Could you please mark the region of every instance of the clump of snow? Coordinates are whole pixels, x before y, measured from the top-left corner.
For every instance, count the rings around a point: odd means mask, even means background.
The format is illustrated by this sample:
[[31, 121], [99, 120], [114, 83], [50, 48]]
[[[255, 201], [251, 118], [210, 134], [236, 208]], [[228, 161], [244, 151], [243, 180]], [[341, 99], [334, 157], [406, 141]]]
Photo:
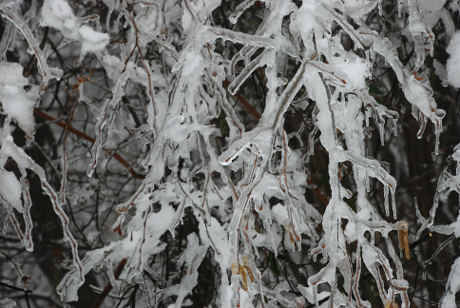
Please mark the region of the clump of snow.
[[440, 307], [456, 307], [455, 299], [455, 295], [460, 289], [460, 258], [457, 258], [452, 266], [451, 271], [449, 275], [448, 280], [446, 287], [446, 292], [443, 296], [440, 303]]
[[11, 172], [5, 171], [7, 170], [0, 169], [0, 182], [2, 183], [0, 186], [0, 197], [4, 200], [10, 205], [15, 208], [18, 212], [23, 213], [23, 208], [21, 200], [21, 186], [15, 175]]
[[300, 9], [292, 14], [291, 21], [291, 31], [299, 33], [303, 40], [306, 41], [310, 38], [309, 37], [313, 30], [316, 23], [316, 16], [315, 12], [317, 9], [317, 3], [312, 1], [304, 1]]
[[202, 65], [202, 58], [198, 51], [192, 50], [188, 51], [183, 57], [184, 57], [184, 63], [182, 69], [182, 74], [185, 78], [193, 76], [199, 76], [200, 73], [201, 75]]
[[173, 208], [170, 206], [162, 206], [161, 210], [157, 213], [152, 213], [148, 219], [148, 221], [149, 231], [153, 234], [158, 234], [160, 235], [170, 228], [173, 222], [175, 212]]
[[270, 210], [272, 211], [272, 215], [275, 220], [282, 225], [287, 225], [289, 221], [288, 213], [285, 207], [281, 204], [277, 204]]
[[447, 78], [450, 84], [458, 88], [460, 87], [460, 73], [459, 75], [460, 69], [460, 32], [456, 32], [452, 38], [446, 51], [449, 53], [450, 57], [447, 61]]
[[80, 41], [82, 45], [81, 54], [82, 58], [86, 53], [90, 52], [94, 53], [103, 50], [109, 41], [109, 34], [98, 32], [86, 25], [82, 25], [82, 21], [80, 17], [75, 16], [71, 8], [66, 0], [45, 0], [41, 13], [40, 25], [45, 26], [49, 26], [57, 29], [61, 31], [65, 38], [72, 40]]
[[365, 78], [370, 76], [368, 64], [362, 59], [358, 57], [355, 57], [348, 59], [344, 57], [335, 57], [332, 62], [333, 66], [347, 75], [347, 82], [348, 86], [354, 89], [359, 89], [366, 88], [366, 83]]
[[4, 63], [0, 63], [0, 76], [3, 76], [0, 80], [0, 101], [4, 110], [8, 116], [17, 121], [20, 128], [25, 132], [28, 137], [33, 137], [35, 130], [35, 123], [33, 115], [33, 109], [38, 96], [38, 90], [34, 87], [28, 92], [24, 91], [24, 86], [28, 85], [28, 80], [22, 76], [23, 68], [19, 63]]
[[65, 37], [70, 38], [77, 40], [78, 36], [76, 31], [76, 27], [79, 23], [78, 18], [74, 15], [72, 10], [68, 3], [64, 0], [46, 0], [42, 8], [42, 17], [40, 22], [42, 26], [43, 25], [49, 26], [58, 29], [62, 32]]
[[109, 36], [105, 33], [98, 32], [89, 27], [90, 26], [82, 25], [78, 31], [82, 38], [81, 43], [82, 41], [82, 49], [81, 51], [83, 55], [89, 52], [96, 52], [105, 48], [109, 41]]

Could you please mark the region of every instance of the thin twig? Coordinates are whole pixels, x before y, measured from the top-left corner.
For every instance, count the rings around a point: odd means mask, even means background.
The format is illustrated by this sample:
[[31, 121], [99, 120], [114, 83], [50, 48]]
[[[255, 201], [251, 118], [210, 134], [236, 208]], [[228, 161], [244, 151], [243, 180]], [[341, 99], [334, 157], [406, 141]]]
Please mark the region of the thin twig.
[[[46, 120], [51, 121], [76, 135], [92, 143], [96, 142], [94, 138], [90, 136], [70, 125], [65, 122], [58, 120], [54, 117], [40, 109], [36, 108], [34, 110], [35, 114]], [[129, 172], [134, 178], [143, 179], [145, 176], [136, 172], [132, 166], [122, 157], [117, 153], [107, 149], [104, 149], [104, 151], [111, 155], [122, 165], [127, 168]]]
[[[101, 294], [98, 296], [92, 307], [93, 308], [99, 308], [113, 287], [111, 283], [109, 282], [105, 287]], [[117, 280], [126, 264], [127, 260], [126, 258], [125, 258], [121, 260], [116, 269], [114, 272], [115, 280], [116, 278]]]
[[[261, 114], [249, 103], [245, 97], [241, 95], [237, 92], [233, 97], [235, 97], [240, 104], [254, 117], [259, 120], [261, 118]], [[227, 89], [230, 84], [230, 83], [226, 78], [223, 82], [223, 86]]]

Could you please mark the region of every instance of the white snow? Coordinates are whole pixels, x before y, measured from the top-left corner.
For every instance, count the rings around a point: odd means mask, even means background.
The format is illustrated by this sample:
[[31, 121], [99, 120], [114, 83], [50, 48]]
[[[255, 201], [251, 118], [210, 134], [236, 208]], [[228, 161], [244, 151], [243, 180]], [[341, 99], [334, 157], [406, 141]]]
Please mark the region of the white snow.
[[450, 56], [447, 62], [447, 78], [450, 84], [455, 87], [460, 88], [460, 32], [456, 32], [453, 36], [446, 51]]
[[22, 194], [21, 186], [14, 173], [6, 171], [7, 170], [0, 169], [0, 194], [1, 198], [14, 208], [21, 213], [23, 212], [23, 206], [21, 200], [21, 192]]
[[344, 57], [335, 57], [332, 61], [333, 66], [340, 71], [345, 73], [348, 78], [346, 78], [347, 86], [353, 89], [361, 89], [366, 87], [366, 83], [365, 78], [370, 75], [368, 64], [362, 59], [358, 57], [355, 57], [348, 59]]
[[41, 11], [41, 15], [40, 24], [43, 26], [49, 26], [60, 30], [64, 37], [71, 40], [80, 41], [82, 45], [81, 52], [81, 57], [84, 57], [85, 54], [89, 52], [95, 53], [104, 49], [109, 41], [109, 35], [106, 33], [97, 32], [90, 27], [82, 24], [82, 19], [74, 15], [73, 11], [66, 0], [45, 0], [44, 4]]
[[26, 133], [28, 137], [33, 137], [35, 130], [35, 123], [33, 115], [33, 109], [38, 97], [38, 92], [36, 87], [34, 87], [28, 92], [24, 91], [24, 86], [28, 85], [28, 80], [22, 76], [23, 68], [19, 63], [12, 63], [4, 62], [0, 64], [0, 101], [4, 110], [12, 119], [16, 120], [20, 128]]
[[109, 41], [109, 35], [105, 33], [98, 32], [89, 27], [90, 26], [82, 25], [78, 31], [81, 36], [82, 48], [81, 53], [85, 54], [89, 52], [96, 52], [105, 48]]
[[[381, 156], [368, 149], [366, 134], [370, 133], [369, 118], [374, 117], [382, 142], [390, 137], [385, 131], [385, 118], [397, 120], [396, 103], [387, 108], [369, 93], [368, 78], [376, 77], [385, 63], [393, 70], [406, 98], [423, 121], [431, 120], [436, 127], [437, 144], [444, 114], [437, 106], [426, 73], [418, 71], [434, 41], [427, 19], [449, 23], [442, 13], [445, 1], [416, 0], [398, 1], [398, 10], [404, 12], [405, 36], [416, 49], [408, 64], [402, 64], [398, 50], [403, 45], [398, 37], [388, 38], [367, 28], [366, 15], [373, 10], [382, 13], [382, 0], [303, 0], [300, 8], [291, 1], [240, 1], [228, 19], [238, 25], [229, 29], [214, 25], [212, 11], [221, 5], [222, 0], [164, 1], [164, 7], [137, 2], [130, 7], [120, 0], [103, 0], [109, 11], [105, 19], [107, 32], [113, 33], [115, 40], [108, 53], [109, 34], [100, 32], [99, 19], [81, 15], [84, 9], [70, 0], [42, 0], [40, 25], [52, 28], [48, 38], [63, 38], [58, 50], [70, 41], [82, 58], [89, 53], [94, 53], [102, 75], [112, 81], [97, 91], [97, 73], [80, 91], [79, 99], [86, 102], [93, 114], [87, 123], [96, 133], [88, 175], [105, 162], [101, 149], [118, 151], [118, 145], [133, 134], [140, 138], [121, 154], [141, 170], [139, 163], [145, 156], [145, 178], [130, 182], [113, 197], [111, 189], [103, 192], [108, 197], [97, 211], [110, 216], [102, 228], [110, 230], [112, 197], [122, 203], [116, 208], [120, 214], [103, 248], [88, 251], [81, 263], [76, 242], [70, 231], [73, 221], [69, 220], [56, 193], [46, 180], [45, 171], [14, 143], [9, 124], [12, 119], [30, 137], [35, 129], [33, 113], [38, 97], [38, 86], [25, 90], [30, 81], [22, 76], [24, 68], [18, 63], [0, 63], [0, 100], [3, 111], [9, 118], [0, 134], [0, 197], [19, 212], [28, 213], [28, 203], [21, 203], [22, 187], [15, 174], [1, 169], [9, 156], [15, 160], [22, 175], [29, 169], [38, 175], [62, 224], [66, 240], [71, 243], [74, 267], [59, 284], [58, 291], [63, 301], [76, 301], [85, 274], [103, 267], [117, 293], [117, 287], [140, 283], [144, 269], [159, 276], [162, 256], [150, 258], [170, 245], [171, 260], [183, 269], [184, 274], [158, 279], [160, 289], [154, 291], [170, 304], [169, 296], [176, 296], [176, 307], [194, 304], [187, 297], [197, 285], [200, 265], [206, 256], [220, 273], [216, 306], [249, 307], [266, 296], [271, 305], [302, 306], [303, 301], [292, 300], [291, 287], [283, 278], [269, 289], [265, 287], [269, 271], [258, 272], [268, 249], [276, 256], [281, 244], [294, 251], [308, 246], [315, 255], [322, 255], [322, 268], [307, 266], [308, 285], [296, 287], [311, 304], [324, 299], [322, 306], [358, 306], [352, 285], [358, 272], [357, 261], [363, 259], [362, 267], [379, 282], [384, 268], [386, 283], [378, 291], [382, 298], [408, 286], [402, 275], [402, 267], [388, 236], [397, 228], [376, 212], [368, 197], [371, 178], [376, 178], [384, 185], [382, 197], [385, 216], [396, 218], [396, 180], [375, 157]], [[309, 154], [327, 155], [328, 170], [321, 170], [321, 175], [328, 175], [330, 190], [309, 182], [309, 167], [301, 150], [290, 147], [293, 136], [305, 146], [303, 134], [313, 127], [308, 140]], [[450, 43], [447, 66], [434, 62], [437, 74], [456, 87], [460, 87], [460, 36], [457, 32]], [[259, 74], [265, 98], [240, 91], [262, 116], [258, 122], [250, 122], [236, 100], [232, 98], [253, 74]], [[292, 104], [312, 108], [311, 115], [297, 132], [284, 131], [285, 114]], [[258, 27], [239, 27], [245, 10], [254, 5], [263, 19]], [[423, 225], [434, 232], [460, 236], [460, 215], [457, 222], [444, 226]], [[460, 286], [458, 261], [451, 271], [445, 303]], [[322, 216], [305, 198], [307, 185], [326, 205]], [[438, 184], [438, 192], [457, 190], [460, 174]], [[182, 223], [187, 230], [190, 216], [194, 214], [192, 230], [184, 237], [176, 235], [176, 228]], [[91, 203], [95, 195], [79, 191], [76, 203]], [[112, 268], [122, 260], [127, 260], [117, 283]], [[32, 33], [22, 30], [33, 51], [39, 42]], [[98, 227], [90, 224], [86, 233], [89, 240], [97, 240]], [[216, 120], [221, 111], [229, 130], [228, 136]], [[355, 184], [348, 189], [341, 180], [352, 175]], [[43, 53], [51, 56], [50, 61], [58, 63], [47, 44]], [[151, 48], [159, 49], [162, 58], [150, 57]], [[386, 250], [380, 250], [379, 239], [388, 240]], [[130, 116], [123, 114], [123, 107], [135, 107]], [[132, 118], [145, 110], [146, 114], [140, 118], [140, 126]], [[35, 53], [36, 58], [46, 66], [47, 57]], [[255, 276], [242, 285], [244, 272]], [[381, 82], [391, 88], [390, 79], [382, 75]], [[106, 98], [91, 102], [101, 90]], [[347, 35], [355, 48], [345, 48]], [[138, 98], [130, 99], [139, 91], [149, 93]], [[36, 25], [37, 20], [24, 16], [26, 22]], [[120, 103], [122, 97], [130, 98], [129, 105]], [[452, 157], [460, 162], [460, 149]], [[70, 194], [77, 191], [62, 184]], [[298, 252], [299, 264], [306, 254]], [[352, 252], [349, 244], [355, 242], [356, 250]], [[119, 40], [116, 31], [125, 31]], [[236, 266], [247, 270], [230, 271]], [[273, 196], [281, 201], [273, 205]], [[18, 23], [18, 30], [27, 23]], [[230, 82], [226, 90], [223, 81]], [[180, 249], [173, 249], [179, 241]]]

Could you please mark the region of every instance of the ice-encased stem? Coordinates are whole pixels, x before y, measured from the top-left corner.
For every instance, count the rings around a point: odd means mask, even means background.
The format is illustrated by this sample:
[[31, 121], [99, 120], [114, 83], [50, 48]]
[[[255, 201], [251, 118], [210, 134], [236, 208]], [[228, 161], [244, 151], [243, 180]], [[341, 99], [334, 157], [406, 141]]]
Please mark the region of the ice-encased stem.
[[102, 111], [97, 123], [95, 127], [96, 135], [96, 139], [91, 152], [92, 159], [87, 170], [87, 174], [90, 178], [92, 176], [96, 168], [101, 150], [107, 139], [110, 127], [109, 128], [108, 118], [113, 112], [111, 109], [120, 101], [124, 93], [123, 88], [128, 80], [129, 74], [126, 70], [125, 72], [121, 74], [114, 87], [112, 98], [105, 101], [104, 105], [102, 107]]
[[11, 21], [22, 33], [32, 49], [37, 59], [39, 70], [43, 77], [43, 85], [46, 86], [49, 80], [53, 78], [60, 79], [61, 71], [55, 70], [51, 71], [46, 61], [46, 58], [30, 28], [22, 19], [22, 18], [7, 8], [0, 8], [0, 14], [4, 15], [7, 19]]

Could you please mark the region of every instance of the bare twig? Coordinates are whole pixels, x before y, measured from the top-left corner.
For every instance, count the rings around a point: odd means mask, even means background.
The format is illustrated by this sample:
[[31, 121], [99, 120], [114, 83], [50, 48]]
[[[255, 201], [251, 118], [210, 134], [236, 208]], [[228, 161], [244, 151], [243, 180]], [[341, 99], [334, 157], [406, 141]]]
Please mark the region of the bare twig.
[[[66, 129], [76, 135], [90, 142], [91, 143], [95, 143], [95, 138], [91, 137], [83, 132], [70, 125], [65, 122], [57, 120], [57, 119], [49, 114], [38, 108], [35, 108], [34, 111], [35, 114], [46, 120], [51, 121], [57, 125]], [[132, 166], [122, 157], [117, 153], [107, 149], [104, 149], [104, 151], [111, 155], [122, 165], [127, 168], [129, 172], [134, 178], [143, 179], [145, 176], [136, 172]]]

